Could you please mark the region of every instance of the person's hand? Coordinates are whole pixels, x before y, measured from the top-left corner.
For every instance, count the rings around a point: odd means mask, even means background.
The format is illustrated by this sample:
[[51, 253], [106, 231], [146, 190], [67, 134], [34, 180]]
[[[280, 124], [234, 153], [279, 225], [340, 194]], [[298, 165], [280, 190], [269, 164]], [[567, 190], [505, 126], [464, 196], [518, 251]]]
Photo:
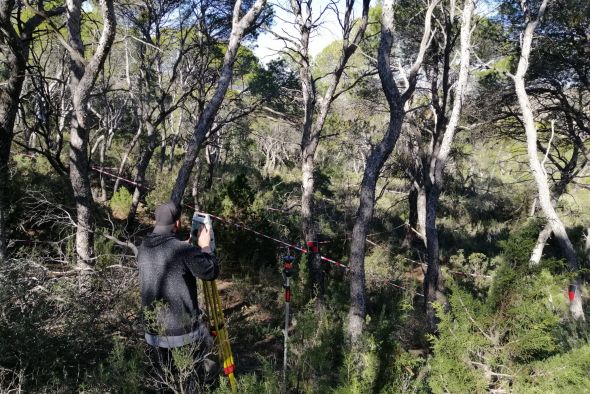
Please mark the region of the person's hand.
[[200, 228], [198, 236], [197, 241], [198, 246], [205, 252], [209, 252], [211, 251], [210, 244], [211, 237], [210, 236], [210, 231], [205, 227], [207, 226], [203, 225]]

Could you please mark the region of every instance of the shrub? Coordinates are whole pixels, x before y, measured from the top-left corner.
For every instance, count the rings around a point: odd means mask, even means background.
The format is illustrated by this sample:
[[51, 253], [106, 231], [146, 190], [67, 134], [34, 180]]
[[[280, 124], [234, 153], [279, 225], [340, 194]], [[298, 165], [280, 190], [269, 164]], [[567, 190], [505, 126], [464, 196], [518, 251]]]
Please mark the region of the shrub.
[[132, 203], [132, 196], [130, 192], [124, 187], [120, 187], [116, 193], [115, 192], [110, 201], [110, 205], [111, 211], [114, 217], [121, 220], [126, 219], [129, 213]]

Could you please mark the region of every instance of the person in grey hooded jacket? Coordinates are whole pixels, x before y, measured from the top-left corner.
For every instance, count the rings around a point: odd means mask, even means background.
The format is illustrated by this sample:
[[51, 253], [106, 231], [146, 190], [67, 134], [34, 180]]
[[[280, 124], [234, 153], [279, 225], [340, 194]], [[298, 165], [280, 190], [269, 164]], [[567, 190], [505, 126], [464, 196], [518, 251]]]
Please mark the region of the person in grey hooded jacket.
[[138, 249], [139, 280], [142, 306], [146, 325], [145, 339], [147, 343], [157, 348], [171, 349], [199, 341], [200, 347], [211, 348], [212, 342], [208, 329], [202, 321], [200, 308], [198, 304], [196, 279], [213, 280], [219, 275], [219, 267], [216, 257], [211, 253], [209, 232], [203, 225], [197, 236], [198, 248], [176, 238], [176, 234], [180, 228], [180, 208], [170, 201], [157, 207], [155, 212], [156, 224], [153, 232], [146, 237]]

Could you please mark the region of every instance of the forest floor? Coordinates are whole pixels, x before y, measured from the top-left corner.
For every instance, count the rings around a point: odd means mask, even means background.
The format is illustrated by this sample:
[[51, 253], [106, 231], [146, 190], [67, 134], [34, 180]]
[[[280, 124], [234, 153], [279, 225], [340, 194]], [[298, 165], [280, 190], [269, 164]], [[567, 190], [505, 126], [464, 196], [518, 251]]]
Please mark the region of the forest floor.
[[[237, 373], [249, 373], [258, 370], [262, 359], [269, 360], [278, 360], [282, 357], [283, 347], [283, 333], [279, 328], [284, 316], [277, 316], [281, 312], [275, 298], [279, 290], [276, 286], [248, 285], [242, 282], [221, 279], [216, 282], [221, 296], [228, 327]], [[275, 295], [272, 300], [264, 299], [259, 295]]]

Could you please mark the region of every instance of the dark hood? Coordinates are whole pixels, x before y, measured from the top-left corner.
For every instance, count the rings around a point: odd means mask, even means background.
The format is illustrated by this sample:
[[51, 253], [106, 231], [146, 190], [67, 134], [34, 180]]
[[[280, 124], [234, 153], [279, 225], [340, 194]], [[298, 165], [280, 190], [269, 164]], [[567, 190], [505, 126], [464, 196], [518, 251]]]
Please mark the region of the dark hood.
[[160, 246], [169, 241], [172, 239], [175, 239], [175, 235], [171, 233], [167, 234], [163, 234], [151, 233], [143, 239], [143, 243], [145, 247], [151, 248]]

